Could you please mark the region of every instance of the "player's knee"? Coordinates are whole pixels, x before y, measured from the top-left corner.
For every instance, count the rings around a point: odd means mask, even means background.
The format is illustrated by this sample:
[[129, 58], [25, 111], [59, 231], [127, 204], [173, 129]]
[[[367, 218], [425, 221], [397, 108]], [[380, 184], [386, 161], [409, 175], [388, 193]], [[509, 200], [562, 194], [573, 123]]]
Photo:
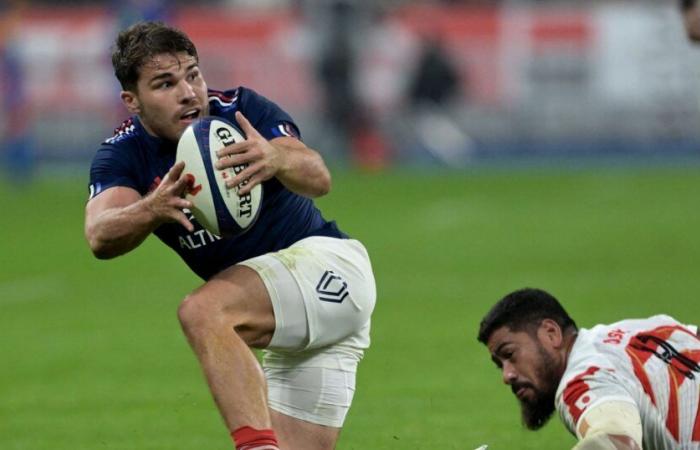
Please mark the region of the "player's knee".
[[[185, 334], [192, 338], [199, 336], [205, 336], [211, 332], [217, 332], [224, 328], [235, 333], [249, 345], [256, 346], [268, 341], [260, 327], [253, 326], [244, 319], [244, 315], [236, 313], [234, 308], [226, 308], [215, 302], [210, 301], [205, 297], [196, 292], [189, 295], [183, 300], [178, 309], [178, 318]], [[274, 321], [272, 327], [274, 331]]]
[[200, 296], [194, 294], [190, 294], [183, 300], [178, 309], [178, 318], [182, 327], [186, 334], [191, 335], [210, 328], [216, 326], [216, 322], [220, 320], [220, 315], [214, 306], [207, 302]]

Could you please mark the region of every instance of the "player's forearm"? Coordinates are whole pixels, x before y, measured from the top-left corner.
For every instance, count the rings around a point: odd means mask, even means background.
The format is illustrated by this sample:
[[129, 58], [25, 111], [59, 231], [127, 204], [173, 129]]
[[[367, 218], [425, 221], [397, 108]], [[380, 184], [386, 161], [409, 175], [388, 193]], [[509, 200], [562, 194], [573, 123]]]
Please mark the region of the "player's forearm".
[[132, 250], [142, 243], [145, 239], [159, 224], [156, 216], [147, 204], [149, 199], [145, 198], [125, 207], [117, 207], [105, 210], [96, 217], [90, 223], [86, 223], [86, 237], [93, 254], [100, 259], [110, 259], [126, 253]]
[[293, 192], [311, 198], [323, 196], [329, 192], [331, 187], [331, 176], [321, 156], [316, 152], [305, 147], [303, 148], [290, 148], [284, 149], [285, 159], [284, 163], [277, 173], [276, 176], [284, 186]]

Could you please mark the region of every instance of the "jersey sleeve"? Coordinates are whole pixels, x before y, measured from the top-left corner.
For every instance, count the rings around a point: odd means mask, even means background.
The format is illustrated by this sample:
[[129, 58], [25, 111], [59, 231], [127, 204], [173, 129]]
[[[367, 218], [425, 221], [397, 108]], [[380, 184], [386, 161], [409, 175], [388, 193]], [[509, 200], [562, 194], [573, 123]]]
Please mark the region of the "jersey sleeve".
[[301, 140], [301, 135], [299, 130], [290, 115], [273, 102], [251, 89], [240, 87], [239, 109], [256, 129], [260, 132], [262, 136], [269, 140], [280, 137], [293, 137]]
[[563, 387], [559, 392], [556, 399], [556, 407], [563, 422], [569, 431], [580, 439], [581, 437], [578, 432], [578, 426], [585, 417], [588, 411], [604, 403], [614, 401], [636, 404], [634, 400], [625, 387], [617, 378], [613, 369], [599, 367], [595, 365], [582, 365], [572, 370], [568, 370], [563, 380]]
[[140, 191], [138, 177], [135, 171], [131, 169], [131, 165], [126, 155], [113, 145], [103, 144], [96, 154], [92, 162], [90, 172], [89, 199], [93, 198], [102, 192], [112, 187], [119, 186], [128, 187]]
[[697, 325], [689, 324], [684, 324], [683, 326], [689, 330], [693, 335], [698, 336], [698, 329]]

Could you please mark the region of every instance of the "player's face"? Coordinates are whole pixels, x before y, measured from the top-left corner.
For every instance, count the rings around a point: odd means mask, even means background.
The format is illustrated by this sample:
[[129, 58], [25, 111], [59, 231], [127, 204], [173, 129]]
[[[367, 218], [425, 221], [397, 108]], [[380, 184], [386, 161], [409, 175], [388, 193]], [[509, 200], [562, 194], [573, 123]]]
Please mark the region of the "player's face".
[[122, 92], [122, 99], [131, 112], [139, 115], [142, 123], [149, 133], [170, 141], [177, 141], [186, 127], [196, 119], [208, 115], [208, 104], [207, 85], [203, 78], [196, 59], [184, 52], [174, 54], [161, 54], [154, 57], [141, 67], [136, 92], [126, 91]]
[[492, 334], [487, 344], [493, 360], [502, 373], [504, 383], [510, 386], [513, 393], [520, 402], [523, 422], [530, 429], [535, 430], [541, 428], [551, 416], [554, 411], [555, 395], [559, 380], [559, 372], [555, 356], [542, 343], [538, 337], [532, 335], [525, 331], [514, 332], [507, 327], [501, 327]]

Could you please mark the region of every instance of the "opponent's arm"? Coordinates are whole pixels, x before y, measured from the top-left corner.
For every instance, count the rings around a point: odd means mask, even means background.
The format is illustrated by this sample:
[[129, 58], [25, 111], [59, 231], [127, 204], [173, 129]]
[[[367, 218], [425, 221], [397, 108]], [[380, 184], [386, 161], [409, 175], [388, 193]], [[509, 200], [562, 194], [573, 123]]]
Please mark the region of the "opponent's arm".
[[181, 162], [172, 167], [161, 183], [154, 191], [143, 197], [135, 190], [127, 187], [111, 187], [89, 201], [86, 206], [85, 227], [85, 236], [94, 255], [100, 259], [108, 259], [127, 253], [141, 244], [150, 233], [164, 222], [179, 222], [189, 231], [194, 231], [193, 226], [182, 211], [183, 208], [192, 208], [192, 203], [180, 197], [187, 187], [187, 179], [181, 176], [185, 164]]
[[621, 401], [609, 401], [596, 406], [588, 411], [579, 423], [577, 429], [581, 439], [573, 450], [642, 450], [642, 426], [638, 408], [632, 403]]
[[330, 190], [331, 184], [331, 176], [324, 162], [319, 153], [311, 149], [299, 140], [291, 137], [279, 137], [269, 141], [260, 134], [241, 113], [237, 111], [236, 118], [246, 136], [246, 141], [230, 145], [219, 151], [219, 159], [216, 165], [217, 169], [221, 169], [247, 163], [248, 167], [242, 171], [238, 175], [227, 182], [228, 187], [236, 187], [246, 180], [249, 181], [240, 189], [239, 194], [246, 194], [256, 185], [274, 176], [279, 179], [281, 183], [291, 191], [301, 195], [313, 198], [327, 194]]

